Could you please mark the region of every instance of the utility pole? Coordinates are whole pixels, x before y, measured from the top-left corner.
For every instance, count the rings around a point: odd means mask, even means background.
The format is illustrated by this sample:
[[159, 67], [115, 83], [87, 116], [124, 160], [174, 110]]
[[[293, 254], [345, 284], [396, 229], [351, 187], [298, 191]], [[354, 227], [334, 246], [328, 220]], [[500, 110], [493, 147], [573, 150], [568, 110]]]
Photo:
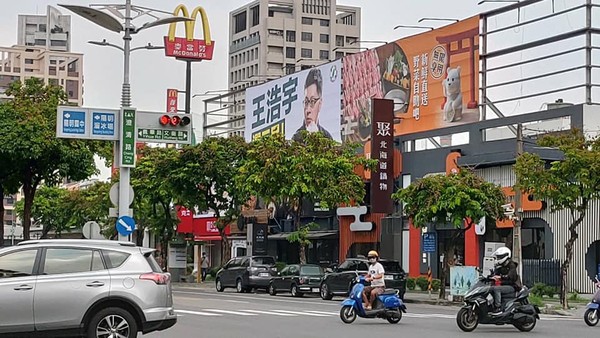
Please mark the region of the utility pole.
[[[518, 263], [518, 272], [522, 279], [522, 245], [521, 236], [522, 214], [522, 194], [521, 190], [517, 188], [515, 191], [515, 203], [513, 235], [513, 258], [516, 263]], [[522, 124], [518, 124], [517, 127], [516, 152], [516, 158], [523, 154], [523, 141]]]

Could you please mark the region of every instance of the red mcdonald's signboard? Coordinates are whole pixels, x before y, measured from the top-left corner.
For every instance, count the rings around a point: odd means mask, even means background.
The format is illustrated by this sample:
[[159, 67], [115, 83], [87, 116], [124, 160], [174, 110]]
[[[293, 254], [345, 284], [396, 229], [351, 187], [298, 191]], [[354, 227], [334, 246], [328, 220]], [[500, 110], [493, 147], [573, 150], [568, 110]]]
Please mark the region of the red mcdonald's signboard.
[[[214, 41], [211, 40], [208, 18], [203, 8], [199, 6], [194, 9], [190, 14], [185, 5], [181, 4], [174, 10], [173, 15], [177, 16], [181, 12], [184, 17], [190, 18], [193, 20], [185, 22], [185, 38], [175, 37], [176, 29], [176, 23], [170, 23], [168, 35], [164, 37], [165, 51], [164, 55], [186, 60], [212, 60], [214, 49]], [[202, 23], [204, 40], [194, 38], [194, 32], [196, 20], [199, 13]]]
[[177, 113], [178, 111], [178, 90], [176, 89], [167, 89], [167, 99], [166, 112], [169, 113]]

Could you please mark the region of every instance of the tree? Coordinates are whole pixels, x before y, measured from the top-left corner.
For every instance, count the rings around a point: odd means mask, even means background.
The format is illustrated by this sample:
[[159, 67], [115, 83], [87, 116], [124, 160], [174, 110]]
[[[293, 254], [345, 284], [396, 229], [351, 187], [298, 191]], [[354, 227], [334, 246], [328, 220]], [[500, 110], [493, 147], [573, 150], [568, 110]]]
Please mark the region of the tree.
[[568, 272], [573, 256], [574, 244], [578, 237], [577, 229], [586, 216], [590, 201], [600, 197], [600, 138], [586, 138], [580, 130], [574, 130], [561, 135], [548, 135], [541, 138], [538, 142], [540, 146], [557, 148], [563, 152], [564, 156], [563, 160], [548, 163], [535, 154], [525, 153], [518, 157], [515, 167], [517, 179], [516, 187], [540, 199], [549, 200], [552, 213], [561, 210], [568, 210], [571, 216], [571, 223], [568, 228], [570, 236], [565, 245], [566, 255], [561, 267], [561, 290], [560, 295], [561, 303], [564, 308], [568, 308], [567, 293]]
[[81, 180], [90, 176], [96, 170], [93, 157], [95, 148], [99, 143], [88, 142], [79, 140], [56, 139], [56, 116], [57, 106], [66, 103], [66, 94], [62, 88], [50, 85], [44, 85], [43, 80], [34, 77], [25, 80], [24, 84], [18, 81], [12, 83], [4, 93], [12, 99], [0, 104], [0, 143], [9, 162], [14, 164], [18, 174], [18, 180], [22, 185], [24, 195], [23, 226], [23, 239], [30, 239], [31, 210], [38, 186], [43, 182], [50, 186], [54, 185], [64, 178], [75, 180]]
[[212, 210], [217, 220], [215, 225], [219, 231], [221, 237], [222, 253], [222, 263], [226, 262], [230, 256], [231, 244], [226, 235], [226, 227], [234, 221], [240, 215], [241, 207], [250, 197], [234, 182], [240, 166], [244, 161], [248, 147], [242, 136], [234, 136], [229, 138], [215, 137], [210, 137], [193, 147], [185, 147], [180, 153], [176, 162], [172, 163], [169, 180], [177, 202], [191, 210], [197, 207], [201, 210]]
[[300, 141], [286, 140], [283, 135], [277, 134], [264, 136], [253, 142], [248, 153], [247, 159], [240, 169], [240, 173], [236, 180], [238, 185], [249, 194], [268, 200], [274, 199], [291, 207], [296, 232], [289, 237], [293, 240], [300, 240], [299, 255], [301, 264], [306, 262], [304, 235], [308, 235], [308, 229], [301, 226], [303, 201], [319, 202], [322, 207], [333, 208], [341, 204], [359, 203], [364, 199], [365, 185], [361, 177], [353, 171], [358, 165], [370, 170], [378, 161], [359, 157], [355, 154], [356, 144], [339, 144], [335, 141], [325, 137], [320, 133], [308, 133], [304, 132]]
[[[173, 191], [170, 184], [170, 172], [173, 163], [177, 162], [178, 152], [176, 148], [153, 148], [147, 147], [140, 150], [140, 156], [131, 176], [131, 185], [135, 192], [134, 209], [134, 217], [141, 226], [138, 233], [143, 234], [144, 227], [148, 228], [150, 232], [158, 236], [161, 246], [160, 254], [163, 265], [166, 261], [169, 242], [176, 236], [176, 227], [179, 221], [172, 207]], [[143, 238], [139, 235], [138, 240]]]
[[394, 193], [392, 197], [396, 200], [405, 203], [404, 212], [411, 220], [414, 227], [421, 228], [434, 224], [451, 224], [456, 230], [445, 252], [442, 273], [440, 277], [441, 285], [439, 296], [441, 299], [445, 298], [445, 280], [454, 256], [455, 244], [461, 235], [484, 217], [487, 221], [500, 220], [504, 218], [504, 210], [502, 206], [505, 202], [505, 197], [500, 187], [481, 178], [468, 169], [463, 168], [457, 173], [452, 173], [448, 175], [438, 175], [428, 176], [417, 180], [409, 186]]

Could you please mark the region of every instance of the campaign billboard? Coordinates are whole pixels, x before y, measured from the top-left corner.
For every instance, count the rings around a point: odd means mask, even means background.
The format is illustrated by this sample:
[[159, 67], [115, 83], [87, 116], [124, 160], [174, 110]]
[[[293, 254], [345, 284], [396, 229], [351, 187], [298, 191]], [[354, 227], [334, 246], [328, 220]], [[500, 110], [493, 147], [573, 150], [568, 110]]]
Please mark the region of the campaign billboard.
[[371, 140], [372, 120], [371, 110], [372, 98], [382, 98], [394, 100], [395, 135], [399, 135], [430, 130], [478, 121], [480, 117], [477, 100], [479, 88], [478, 74], [479, 70], [479, 17], [475, 16], [465, 20], [424, 33], [401, 39], [371, 50], [344, 57], [342, 78], [343, 84], [342, 113], [342, 139], [346, 142], [359, 142], [366, 144]]
[[255, 86], [246, 89], [245, 136], [248, 142], [267, 134], [276, 133], [283, 133], [286, 139], [297, 139], [302, 131], [313, 132], [317, 131], [334, 140], [341, 142], [340, 125], [341, 77], [341, 59], [311, 68]]

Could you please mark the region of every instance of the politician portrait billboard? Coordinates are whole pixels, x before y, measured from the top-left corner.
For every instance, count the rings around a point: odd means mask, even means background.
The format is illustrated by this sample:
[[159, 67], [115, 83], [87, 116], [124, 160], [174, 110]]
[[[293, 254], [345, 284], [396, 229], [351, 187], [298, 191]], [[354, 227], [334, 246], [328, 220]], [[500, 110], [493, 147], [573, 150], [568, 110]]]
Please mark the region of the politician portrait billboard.
[[246, 89], [245, 136], [247, 141], [251, 141], [264, 135], [274, 133], [283, 133], [286, 139], [297, 139], [303, 131], [314, 132], [320, 132], [329, 138], [341, 142], [340, 125], [341, 79], [341, 61], [337, 60], [317, 67], [313, 67], [269, 82]]

